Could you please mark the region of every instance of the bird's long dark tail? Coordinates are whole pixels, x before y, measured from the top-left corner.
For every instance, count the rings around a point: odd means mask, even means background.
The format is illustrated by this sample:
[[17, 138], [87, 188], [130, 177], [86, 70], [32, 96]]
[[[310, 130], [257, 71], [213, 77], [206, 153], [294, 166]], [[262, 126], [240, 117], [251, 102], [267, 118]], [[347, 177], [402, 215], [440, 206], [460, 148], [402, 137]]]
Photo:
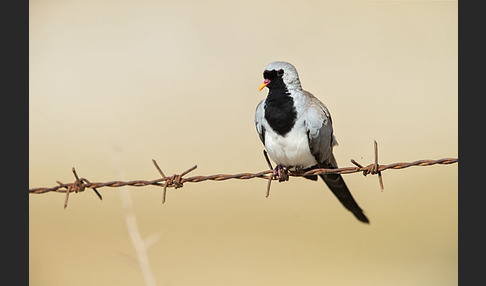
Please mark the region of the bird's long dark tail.
[[[340, 174], [323, 174], [319, 175], [334, 194], [342, 204], [345, 208], [352, 212], [358, 220], [365, 223], [369, 223], [368, 218], [364, 214], [362, 210], [358, 205], [354, 199], [346, 185], [344, 180]], [[323, 166], [320, 168], [337, 168], [332, 166], [326, 165], [328, 166]]]

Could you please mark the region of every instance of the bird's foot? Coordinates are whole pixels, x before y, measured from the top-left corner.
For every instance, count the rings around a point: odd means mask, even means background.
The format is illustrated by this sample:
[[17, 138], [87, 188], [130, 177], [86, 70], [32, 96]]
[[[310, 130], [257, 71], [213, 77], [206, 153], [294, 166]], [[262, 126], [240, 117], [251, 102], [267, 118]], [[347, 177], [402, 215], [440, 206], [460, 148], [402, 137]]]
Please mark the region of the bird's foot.
[[278, 176], [279, 183], [280, 182], [287, 181], [289, 180], [288, 173], [288, 169], [285, 167], [281, 165], [277, 165], [275, 169], [273, 171], [273, 175], [274, 177]]
[[296, 166], [295, 168], [295, 172], [298, 174], [304, 171], [304, 168], [301, 166]]

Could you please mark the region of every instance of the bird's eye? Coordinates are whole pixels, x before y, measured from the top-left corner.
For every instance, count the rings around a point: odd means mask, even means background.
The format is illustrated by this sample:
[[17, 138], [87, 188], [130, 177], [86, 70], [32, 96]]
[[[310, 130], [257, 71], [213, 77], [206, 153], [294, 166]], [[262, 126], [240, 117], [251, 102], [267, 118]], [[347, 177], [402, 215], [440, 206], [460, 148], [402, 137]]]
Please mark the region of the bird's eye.
[[277, 76], [281, 77], [282, 75], [283, 77], [284, 72], [284, 71], [285, 70], [281, 69], [277, 71]]

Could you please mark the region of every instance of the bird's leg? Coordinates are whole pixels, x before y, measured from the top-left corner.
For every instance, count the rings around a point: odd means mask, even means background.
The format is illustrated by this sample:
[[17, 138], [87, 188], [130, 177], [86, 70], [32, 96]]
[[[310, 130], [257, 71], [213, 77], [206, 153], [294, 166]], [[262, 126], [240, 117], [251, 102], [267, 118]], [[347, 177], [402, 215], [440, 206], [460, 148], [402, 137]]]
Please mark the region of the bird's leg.
[[289, 177], [288, 176], [288, 170], [285, 166], [279, 165], [278, 164], [274, 170], [273, 169], [273, 174], [274, 176], [278, 175], [279, 182], [286, 181], [288, 181]]
[[[279, 174], [279, 179], [280, 181], [278, 182], [284, 181], [288, 181], [289, 179], [288, 173], [288, 169], [284, 166], [282, 166], [281, 170], [281, 174]], [[281, 181], [280, 179], [281, 176]]]

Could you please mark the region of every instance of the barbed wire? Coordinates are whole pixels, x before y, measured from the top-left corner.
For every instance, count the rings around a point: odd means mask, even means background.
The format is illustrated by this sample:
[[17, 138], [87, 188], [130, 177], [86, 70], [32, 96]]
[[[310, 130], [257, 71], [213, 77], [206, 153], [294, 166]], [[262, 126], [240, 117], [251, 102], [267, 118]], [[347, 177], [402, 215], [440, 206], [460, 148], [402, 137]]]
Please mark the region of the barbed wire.
[[262, 151], [270, 169], [255, 173], [220, 174], [201, 176], [194, 176], [185, 178], [184, 176], [196, 169], [197, 165], [190, 168], [179, 174], [174, 174], [171, 176], [166, 176], [153, 158], [152, 162], [161, 176], [162, 177], [152, 180], [111, 181], [107, 182], [91, 182], [85, 178], [79, 178], [74, 167], [72, 169], [75, 179], [73, 183], [64, 183], [57, 181], [58, 185], [53, 187], [48, 187], [33, 188], [29, 189], [29, 194], [44, 194], [50, 192], [55, 192], [66, 193], [64, 208], [66, 208], [70, 192], [82, 192], [87, 188], [93, 190], [100, 200], [102, 197], [97, 189], [104, 187], [119, 187], [128, 186], [137, 187], [152, 186], [163, 187], [162, 204], [166, 199], [166, 190], [171, 187], [178, 188], [183, 187], [183, 183], [195, 183], [207, 181], [223, 181], [232, 179], [247, 180], [247, 179], [260, 178], [268, 180], [266, 197], [268, 197], [272, 180], [287, 181], [289, 176], [296, 177], [306, 177], [324, 174], [348, 174], [362, 172], [364, 176], [371, 174], [377, 174], [379, 179], [380, 187], [383, 191], [383, 180], [381, 172], [390, 169], [402, 169], [414, 166], [430, 166], [438, 164], [445, 165], [459, 162], [457, 158], [445, 158], [433, 160], [419, 160], [411, 162], [402, 162], [383, 165], [378, 165], [378, 151], [377, 142], [374, 140], [374, 146], [375, 162], [365, 166], [363, 166], [351, 158], [351, 162], [357, 167], [347, 167], [332, 169], [320, 168], [307, 171], [289, 171], [279, 176], [274, 170], [267, 155], [266, 151]]

